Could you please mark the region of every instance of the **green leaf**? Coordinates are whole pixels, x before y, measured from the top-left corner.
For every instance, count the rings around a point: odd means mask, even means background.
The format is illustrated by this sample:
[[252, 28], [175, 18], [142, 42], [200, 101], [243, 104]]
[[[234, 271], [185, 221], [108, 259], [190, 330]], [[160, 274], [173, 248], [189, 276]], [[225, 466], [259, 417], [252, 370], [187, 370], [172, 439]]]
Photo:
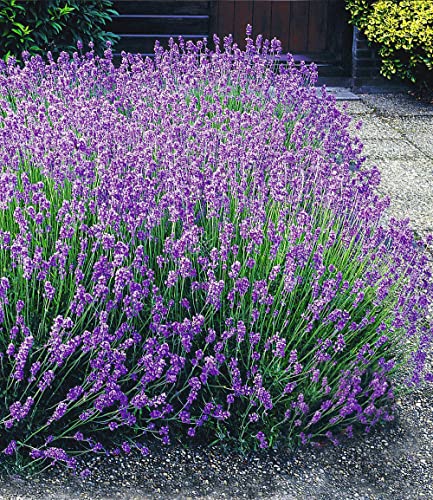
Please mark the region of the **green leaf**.
[[10, 30], [20, 36], [22, 36], [23, 33], [22, 32], [19, 28], [17, 29], [18, 28], [13, 28]]
[[13, 24], [22, 30], [25, 30], [25, 26], [22, 24], [18, 22], [16, 22]]
[[51, 26], [57, 34], [62, 30], [62, 26], [58, 23], [57, 22], [53, 22], [52, 24], [51, 22]]
[[65, 6], [59, 10], [60, 17], [61, 16], [66, 16], [75, 10], [75, 8], [73, 7], [71, 7], [66, 4], [65, 5]]

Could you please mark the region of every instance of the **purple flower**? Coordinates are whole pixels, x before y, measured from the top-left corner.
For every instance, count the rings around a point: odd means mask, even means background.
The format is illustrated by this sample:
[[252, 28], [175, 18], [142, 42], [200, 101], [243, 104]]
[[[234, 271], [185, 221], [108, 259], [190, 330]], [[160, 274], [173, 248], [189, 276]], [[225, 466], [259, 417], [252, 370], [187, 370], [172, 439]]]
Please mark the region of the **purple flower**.
[[221, 306], [221, 295], [223, 291], [225, 284], [223, 280], [213, 281], [209, 283], [207, 299], [207, 303], [212, 304], [218, 311]]
[[34, 403], [34, 397], [29, 396], [23, 405], [19, 400], [9, 406], [9, 411], [11, 416], [13, 420], [18, 421], [23, 420], [27, 415], [32, 407]]
[[48, 425], [55, 421], [59, 420], [64, 416], [68, 409], [68, 405], [64, 402], [60, 402], [57, 406], [51, 417], [48, 419], [47, 423]]
[[67, 399], [72, 402], [77, 400], [84, 392], [82, 386], [75, 386], [69, 390], [67, 395]]
[[273, 352], [276, 357], [284, 358], [285, 356], [286, 343], [286, 339], [282, 338], [277, 338], [275, 343], [275, 347], [273, 351]]
[[226, 400], [228, 404], [233, 404], [235, 400], [235, 396], [233, 394], [229, 394], [228, 396], [227, 394]]
[[80, 476], [85, 479], [86, 478], [90, 477], [91, 475], [92, 474], [90, 469], [88, 468], [83, 469], [80, 473]]
[[53, 459], [55, 461], [61, 461], [68, 462], [69, 458], [67, 454], [63, 449], [56, 447], [48, 447], [44, 452], [44, 457]]
[[84, 440], [84, 436], [82, 432], [79, 431], [74, 434], [74, 439], [77, 441], [82, 441]]
[[15, 369], [12, 377], [21, 382], [24, 378], [24, 369], [31, 349], [33, 345], [33, 336], [28, 336], [24, 338], [24, 339], [19, 349], [15, 359], [16, 359]]
[[254, 412], [249, 415], [249, 421], [251, 422], [255, 422], [259, 421], [259, 415], [255, 412]]
[[9, 456], [14, 454], [16, 451], [17, 447], [17, 443], [15, 440], [11, 440], [8, 445], [4, 450], [4, 454], [9, 455]]
[[37, 449], [32, 449], [34, 450], [31, 450], [29, 454], [30, 454], [31, 458], [35, 460], [41, 458], [45, 457], [45, 452], [41, 450]]
[[54, 297], [55, 293], [55, 289], [52, 285], [50, 281], [45, 281], [44, 286], [44, 296], [50, 301], [52, 301]]
[[129, 454], [131, 452], [131, 448], [129, 444], [130, 443], [124, 442], [122, 444], [122, 450], [123, 450], [125, 454]]
[[38, 384], [39, 389], [42, 391], [46, 390], [49, 386], [50, 387], [55, 377], [55, 373], [51, 370], [47, 370], [47, 371], [43, 373], [42, 377]]
[[268, 447], [268, 443], [265, 434], [261, 431], [260, 431], [256, 434], [256, 438], [259, 440], [259, 444], [260, 448], [266, 448]]
[[11, 342], [8, 346], [7, 351], [6, 349], [6, 354], [11, 357], [14, 356], [15, 352], [15, 345], [12, 343]]

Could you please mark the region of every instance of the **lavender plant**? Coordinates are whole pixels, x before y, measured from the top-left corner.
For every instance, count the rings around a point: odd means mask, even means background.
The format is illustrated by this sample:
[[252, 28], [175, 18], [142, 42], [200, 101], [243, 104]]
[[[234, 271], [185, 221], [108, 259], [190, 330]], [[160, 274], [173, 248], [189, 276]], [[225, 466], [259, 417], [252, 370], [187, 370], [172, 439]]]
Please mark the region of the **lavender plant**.
[[297, 69], [291, 56], [277, 68], [274, 57], [280, 53], [279, 41], [252, 40], [248, 29], [246, 49], [242, 52], [227, 36], [222, 43], [214, 36], [215, 50], [209, 50], [206, 42], [172, 42], [167, 52], [156, 44], [154, 61], [125, 53], [120, 68], [113, 67], [109, 45], [102, 59], [91, 51], [57, 58], [26, 57], [23, 69], [11, 58], [0, 67], [0, 273], [0, 448], [8, 458], [33, 464], [62, 463], [74, 469], [79, 455], [87, 452], [120, 454], [136, 449], [148, 454], [149, 442], [226, 442], [242, 449], [332, 441], [393, 418], [394, 372], [404, 363], [412, 368], [406, 387], [433, 378], [424, 371], [425, 351], [431, 339], [431, 327], [424, 318], [433, 296], [429, 263], [406, 221], [392, 220], [386, 227], [381, 219], [388, 202], [375, 192], [380, 181], [377, 169], [365, 167], [361, 142], [348, 134], [349, 116], [337, 109], [333, 97], [315, 91], [315, 67]]

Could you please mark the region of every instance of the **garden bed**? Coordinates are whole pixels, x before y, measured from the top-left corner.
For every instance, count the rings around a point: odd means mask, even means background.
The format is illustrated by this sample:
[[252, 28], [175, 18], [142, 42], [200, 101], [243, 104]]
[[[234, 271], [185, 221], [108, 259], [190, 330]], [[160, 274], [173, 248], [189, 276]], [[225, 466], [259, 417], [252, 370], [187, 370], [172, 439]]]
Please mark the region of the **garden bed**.
[[116, 456], [137, 451], [146, 455], [155, 443], [221, 444], [239, 450], [332, 443], [394, 418], [395, 385], [392, 376], [404, 363], [410, 371], [403, 385], [411, 387], [433, 377], [424, 370], [425, 353], [431, 339], [431, 326], [424, 321], [432, 298], [429, 261], [406, 221], [391, 220], [387, 228], [380, 225], [388, 200], [378, 196], [379, 170], [365, 167], [361, 142], [348, 134], [349, 116], [338, 110], [333, 97], [315, 92], [315, 68], [296, 67], [291, 59], [274, 72], [266, 53], [278, 53], [279, 43], [248, 40], [246, 51], [240, 52], [227, 37], [211, 53], [205, 45], [179, 42], [165, 52], [157, 46], [155, 62], [126, 54], [119, 69], [113, 67], [109, 47], [101, 60], [92, 52], [61, 55], [57, 62], [31, 58], [22, 70], [11, 60], [0, 70], [2, 191], [0, 236], [1, 280], [0, 390], [6, 403], [0, 421], [5, 430], [0, 436], [6, 462], [22, 468], [63, 463], [74, 470], [78, 458], [88, 452]]

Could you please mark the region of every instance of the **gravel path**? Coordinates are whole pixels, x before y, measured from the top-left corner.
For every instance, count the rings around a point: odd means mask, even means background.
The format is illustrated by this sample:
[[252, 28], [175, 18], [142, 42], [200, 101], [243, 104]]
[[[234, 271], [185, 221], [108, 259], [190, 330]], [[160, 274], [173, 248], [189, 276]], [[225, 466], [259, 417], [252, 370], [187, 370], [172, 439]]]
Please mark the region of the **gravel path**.
[[[96, 472], [89, 480], [73, 477], [61, 470], [52, 475], [46, 474], [29, 480], [25, 478], [0, 478], [0, 498], [57, 498], [108, 498], [207, 498], [211, 499], [238, 498], [300, 499], [307, 498], [334, 499], [433, 499], [433, 385], [429, 384], [399, 400], [397, 419], [392, 425], [349, 441], [336, 448], [304, 449], [290, 455], [279, 452], [270, 452], [245, 458], [215, 450], [171, 448], [162, 454], [157, 451], [144, 458], [133, 455], [90, 461]], [[392, 197], [389, 216], [410, 217], [414, 228], [421, 234], [433, 232], [433, 106], [423, 105], [403, 94], [383, 95], [359, 95], [360, 100], [347, 102], [348, 112], [365, 123], [359, 134], [364, 143], [368, 162], [377, 164], [382, 173], [382, 191]]]

